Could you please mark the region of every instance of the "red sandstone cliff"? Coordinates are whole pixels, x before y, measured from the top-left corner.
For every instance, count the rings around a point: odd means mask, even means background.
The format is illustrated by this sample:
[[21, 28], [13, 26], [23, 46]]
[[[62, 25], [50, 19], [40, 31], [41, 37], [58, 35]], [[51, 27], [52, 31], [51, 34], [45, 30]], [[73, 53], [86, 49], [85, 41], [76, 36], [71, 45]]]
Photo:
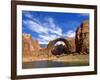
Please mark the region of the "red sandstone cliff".
[[40, 46], [37, 40], [33, 40], [30, 34], [23, 34], [22, 38], [22, 42], [23, 52], [24, 55], [29, 55], [33, 52], [40, 49]]
[[89, 21], [85, 21], [80, 25], [82, 26], [78, 27], [78, 29], [76, 31], [76, 36], [75, 40], [76, 46], [76, 51], [80, 53], [89, 53]]

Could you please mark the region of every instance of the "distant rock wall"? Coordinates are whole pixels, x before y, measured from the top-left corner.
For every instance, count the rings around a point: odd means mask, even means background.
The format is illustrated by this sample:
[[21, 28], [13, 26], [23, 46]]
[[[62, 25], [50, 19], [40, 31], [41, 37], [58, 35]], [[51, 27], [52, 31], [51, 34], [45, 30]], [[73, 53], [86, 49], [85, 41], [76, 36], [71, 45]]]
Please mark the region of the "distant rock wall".
[[75, 43], [76, 45], [76, 52], [80, 53], [84, 53], [85, 54], [89, 53], [89, 21], [85, 21], [80, 25], [82, 26], [78, 27], [78, 29], [76, 31]]
[[23, 48], [22, 46], [23, 54], [26, 55], [30, 55], [31, 52], [35, 51], [40, 49], [40, 46], [37, 40], [33, 40], [30, 34], [23, 34], [22, 39], [23, 39], [22, 44]]

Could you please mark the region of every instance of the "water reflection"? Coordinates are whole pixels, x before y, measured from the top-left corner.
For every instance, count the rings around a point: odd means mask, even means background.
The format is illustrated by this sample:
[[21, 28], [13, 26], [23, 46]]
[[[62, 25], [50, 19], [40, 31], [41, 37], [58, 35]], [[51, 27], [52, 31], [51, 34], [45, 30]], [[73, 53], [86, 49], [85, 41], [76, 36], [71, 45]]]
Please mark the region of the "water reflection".
[[70, 62], [72, 63], [67, 62], [63, 62], [51, 61], [35, 61], [33, 62], [27, 62], [23, 63], [22, 69], [23, 67], [23, 69], [32, 68], [42, 68], [55, 67], [62, 67], [75, 66], [88, 66], [90, 64], [88, 62], [84, 63], [78, 62]]

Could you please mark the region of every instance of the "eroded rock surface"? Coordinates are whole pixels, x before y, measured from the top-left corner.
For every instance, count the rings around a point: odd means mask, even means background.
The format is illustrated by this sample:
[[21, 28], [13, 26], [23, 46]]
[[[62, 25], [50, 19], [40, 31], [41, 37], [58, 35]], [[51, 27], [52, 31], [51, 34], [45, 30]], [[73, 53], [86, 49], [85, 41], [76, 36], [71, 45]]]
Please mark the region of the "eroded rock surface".
[[75, 40], [76, 48], [76, 52], [80, 53], [84, 53], [85, 54], [89, 53], [89, 21], [85, 21], [80, 25], [82, 26], [78, 27], [78, 29], [76, 31], [76, 36]]
[[31, 54], [31, 53], [40, 49], [40, 46], [37, 40], [33, 40], [30, 34], [23, 34], [22, 38], [23, 42], [22, 40], [22, 45], [23, 49], [22, 47], [23, 51], [23, 54], [26, 55], [26, 56]]

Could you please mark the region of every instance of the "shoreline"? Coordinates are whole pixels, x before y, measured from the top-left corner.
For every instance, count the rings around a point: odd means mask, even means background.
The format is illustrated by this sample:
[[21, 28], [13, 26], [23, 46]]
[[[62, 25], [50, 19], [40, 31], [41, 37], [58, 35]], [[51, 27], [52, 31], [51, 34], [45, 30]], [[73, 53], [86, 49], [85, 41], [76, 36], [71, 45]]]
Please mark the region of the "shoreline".
[[80, 62], [78, 61], [83, 62], [87, 61], [85, 62], [89, 61], [89, 55], [83, 55], [80, 54], [76, 55], [68, 55], [56, 57], [57, 56], [45, 57], [40, 57], [40, 55], [37, 59], [37, 56], [35, 56], [23, 57], [23, 61], [21, 62], [28, 62], [41, 61], [50, 61], [63, 62], [78, 62], [76, 61]]

